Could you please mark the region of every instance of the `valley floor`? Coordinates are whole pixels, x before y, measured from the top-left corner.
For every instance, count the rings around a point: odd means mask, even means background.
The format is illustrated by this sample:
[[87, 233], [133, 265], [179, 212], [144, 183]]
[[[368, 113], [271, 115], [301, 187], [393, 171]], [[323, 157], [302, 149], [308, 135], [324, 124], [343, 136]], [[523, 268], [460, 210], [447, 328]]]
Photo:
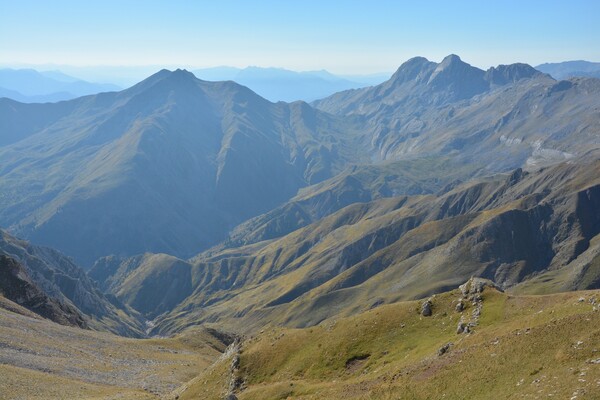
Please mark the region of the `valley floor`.
[[113, 335], [62, 326], [49, 321], [0, 309], [0, 399], [150, 399], [163, 398], [176, 388], [202, 371], [220, 355], [225, 346], [205, 331], [197, 329], [171, 339], [128, 339]]

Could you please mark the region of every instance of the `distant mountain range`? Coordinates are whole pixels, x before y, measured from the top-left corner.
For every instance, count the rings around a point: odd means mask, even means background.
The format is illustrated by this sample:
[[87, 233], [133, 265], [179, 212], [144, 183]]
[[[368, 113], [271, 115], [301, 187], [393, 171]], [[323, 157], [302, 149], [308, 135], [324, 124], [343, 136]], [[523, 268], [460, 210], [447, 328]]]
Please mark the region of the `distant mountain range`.
[[[122, 257], [145, 252], [161, 252], [187, 258], [226, 239], [231, 229], [248, 219], [266, 213], [290, 200], [302, 188], [330, 179], [352, 166], [426, 157], [450, 157], [457, 166], [472, 166], [453, 179], [466, 179], [478, 165], [488, 174], [525, 166], [543, 165], [569, 160], [600, 145], [594, 126], [598, 126], [600, 81], [589, 79], [559, 82], [522, 63], [482, 71], [451, 55], [438, 64], [419, 57], [408, 61], [387, 81], [378, 86], [341, 92], [313, 103], [270, 103], [245, 87], [233, 82], [204, 82], [185, 70], [161, 71], [127, 90], [90, 96], [54, 104], [22, 104], [6, 99], [0, 100], [0, 189], [0, 225], [23, 237], [61, 250], [90, 267], [97, 258], [112, 254]], [[388, 181], [378, 196], [432, 192], [436, 186], [415, 180], [415, 190]], [[322, 206], [318, 212], [308, 211], [309, 215], [287, 217], [286, 225], [300, 227], [336, 209]], [[342, 180], [342, 193], [357, 179]], [[331, 204], [350, 204], [353, 196]], [[374, 198], [357, 194], [355, 200]], [[426, 170], [420, 175], [433, 177]]]
[[600, 63], [578, 60], [580, 61], [569, 61], [557, 63], [547, 63], [536, 66], [535, 68], [545, 73], [549, 74], [556, 79], [565, 79], [573, 77], [591, 77], [600, 78]]
[[0, 69], [0, 98], [5, 97], [22, 102], [29, 103], [41, 103], [63, 101], [86, 95], [102, 92], [115, 91], [120, 90], [120, 87], [110, 84], [101, 84], [88, 82], [66, 75], [59, 71], [49, 71], [41, 72], [31, 69]]
[[[263, 97], [273, 102], [282, 101], [290, 102], [298, 100], [310, 101], [325, 97], [342, 90], [375, 85], [387, 80], [391, 74], [386, 73], [359, 75], [338, 76], [323, 70], [319, 71], [298, 72], [280, 68], [272, 68], [254, 67], [240, 68], [223, 66], [219, 67], [191, 70], [199, 79], [211, 81], [227, 81], [231, 80], [248, 87]], [[68, 70], [108, 82], [117, 82], [120, 87], [114, 84], [96, 84], [72, 77], [58, 70], [42, 71], [31, 69], [0, 69], [0, 96], [27, 103], [40, 102], [53, 102], [72, 99], [80, 96], [118, 90], [137, 82], [133, 77], [143, 75], [150, 68], [146, 67], [107, 67], [87, 68], [63, 67]]]
[[389, 80], [375, 86], [343, 91], [313, 102], [272, 103], [239, 83], [201, 80], [186, 70], [162, 70], [127, 90], [86, 96], [54, 104], [27, 104], [0, 98], [0, 224], [13, 234], [59, 250], [91, 269], [86, 278], [93, 279], [127, 317], [127, 329], [139, 333], [142, 318], [155, 320], [154, 333], [172, 333], [194, 323], [216, 322], [237, 330], [250, 330], [267, 322], [304, 327], [333, 316], [351, 314], [365, 305], [415, 298], [455, 287], [473, 275], [489, 277], [506, 287], [521, 287], [528, 292], [594, 288], [600, 280], [597, 270], [600, 196], [597, 189], [600, 151], [600, 79], [578, 77], [560, 81], [525, 64], [502, 65], [483, 71], [450, 54], [439, 64], [418, 56], [402, 64]]
[[[299, 72], [280, 68], [251, 67], [241, 68], [226, 66], [190, 70], [200, 79], [211, 81], [234, 81], [249, 88], [261, 96], [272, 102], [281, 101], [290, 102], [301, 100], [309, 102], [324, 98], [340, 91], [378, 85], [389, 79], [391, 73], [383, 73], [356, 75], [336, 75], [324, 70]], [[112, 84], [97, 84], [75, 78], [58, 70], [38, 71], [31, 69], [0, 69], [0, 97], [6, 97], [23, 102], [53, 102], [71, 99], [84, 95], [94, 94], [102, 92], [120, 90], [119, 86]], [[121, 87], [130, 85], [135, 76], [139, 76], [149, 70], [149, 67], [74, 67], [62, 66], [70, 71], [110, 82], [118, 82]], [[559, 80], [575, 77], [600, 77], [600, 64], [581, 60], [556, 63], [547, 63], [536, 66], [537, 70], [546, 73]]]
[[379, 84], [389, 78], [389, 74], [379, 74], [345, 77], [334, 75], [324, 70], [318, 71], [299, 72], [278, 68], [249, 67], [242, 69], [231, 67], [216, 67], [212, 68], [193, 70], [194, 75], [203, 80], [218, 81], [231, 80], [248, 87], [263, 97], [273, 102], [282, 101], [290, 102], [298, 100], [311, 101], [325, 97], [342, 90], [352, 89]]

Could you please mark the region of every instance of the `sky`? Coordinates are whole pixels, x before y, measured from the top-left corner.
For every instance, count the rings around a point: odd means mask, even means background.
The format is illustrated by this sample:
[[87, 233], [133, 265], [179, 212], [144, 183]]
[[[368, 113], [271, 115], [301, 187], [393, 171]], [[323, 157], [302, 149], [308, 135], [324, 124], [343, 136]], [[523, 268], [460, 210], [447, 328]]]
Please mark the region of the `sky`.
[[445, 1], [309, 0], [250, 1], [134, 0], [71, 1], [63, 0], [0, 0], [0, 65], [16, 67], [41, 65], [100, 66], [148, 66], [198, 68], [226, 65], [239, 67], [252, 66], [274, 66], [297, 70], [326, 69], [337, 74], [362, 74], [393, 71], [404, 61], [418, 55], [437, 62], [450, 53], [458, 54], [465, 61], [482, 68], [516, 62], [534, 64], [579, 59], [600, 62], [600, 1], [509, 0], [495, 1], [449, 0]]

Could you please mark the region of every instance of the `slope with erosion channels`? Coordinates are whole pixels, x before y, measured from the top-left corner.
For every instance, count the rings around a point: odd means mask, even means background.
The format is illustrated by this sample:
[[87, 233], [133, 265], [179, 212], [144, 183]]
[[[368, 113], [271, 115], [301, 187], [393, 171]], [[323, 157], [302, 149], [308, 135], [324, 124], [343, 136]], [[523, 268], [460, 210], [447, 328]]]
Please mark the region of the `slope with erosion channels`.
[[384, 198], [405, 195], [418, 195], [431, 194], [445, 190], [452, 186], [486, 172], [484, 166], [475, 163], [465, 164], [451, 157], [423, 157], [419, 158], [350, 167], [334, 177], [317, 184], [301, 189], [296, 196], [280, 206], [264, 214], [251, 219], [234, 228], [225, 242], [221, 244], [221, 248], [237, 247], [279, 237], [319, 220], [353, 203], [361, 203]]
[[[197, 323], [217, 323], [232, 329], [251, 331], [267, 323], [295, 326], [309, 326], [336, 315], [349, 315], [379, 304], [420, 297], [455, 287], [473, 275], [491, 278], [503, 286], [524, 292], [543, 292], [595, 288], [599, 281], [600, 183], [598, 176], [600, 162], [594, 156], [578, 163], [570, 162], [529, 172], [518, 169], [511, 173], [473, 180], [434, 195], [400, 196], [350, 205], [316, 222], [278, 238], [242, 246], [206, 252], [189, 261], [178, 260], [158, 255], [147, 255], [139, 260], [113, 260], [93, 269], [90, 274], [129, 305], [142, 304], [141, 311], [150, 318], [157, 318], [155, 332], [172, 332]], [[144, 301], [154, 291], [152, 284], [159, 280], [166, 295], [153, 303]], [[164, 265], [177, 264], [178, 274]]]
[[[47, 318], [60, 324], [85, 328], [87, 327], [84, 318], [76, 308], [64, 303], [50, 297], [34, 283], [31, 280], [26, 270], [19, 262], [12, 258], [5, 255], [0, 255], [0, 294], [6, 299], [42, 317]], [[9, 307], [5, 301], [2, 306], [4, 309]]]
[[361, 159], [355, 152], [356, 130], [348, 120], [317, 111], [304, 103], [270, 103], [244, 87], [231, 82], [204, 82], [185, 71], [162, 71], [122, 92], [100, 94], [54, 104], [22, 104], [6, 99], [0, 99], [0, 160], [0, 224], [14, 233], [39, 243], [57, 248], [88, 267], [97, 258], [108, 254], [129, 255], [150, 251], [189, 256], [225, 238], [228, 229], [249, 218], [267, 211], [293, 196], [299, 188], [330, 177], [344, 168], [348, 161]]
[[18, 239], [0, 229], [0, 267], [3, 278], [0, 290], [4, 297], [44, 317], [59, 323], [113, 332], [121, 335], [138, 337], [144, 335], [145, 327], [138, 312], [123, 304], [114, 296], [104, 294], [80, 268], [64, 255], [53, 249], [33, 245], [26, 241]]
[[191, 260], [183, 260], [171, 255], [148, 253], [131, 257], [106, 256], [98, 260], [87, 274], [99, 284], [101, 289], [117, 296], [150, 319], [172, 309], [192, 293], [199, 284], [196, 269], [191, 265], [211, 254], [217, 254], [226, 249], [233, 249], [242, 245], [247, 245], [283, 236], [335, 212], [350, 204], [406, 194], [429, 194], [441, 190], [445, 190], [480, 172], [483, 168], [472, 165], [466, 166], [456, 162], [450, 158], [423, 158], [369, 166], [353, 167], [323, 182], [301, 190], [299, 194], [281, 206], [267, 213], [244, 222], [233, 230], [226, 241]]

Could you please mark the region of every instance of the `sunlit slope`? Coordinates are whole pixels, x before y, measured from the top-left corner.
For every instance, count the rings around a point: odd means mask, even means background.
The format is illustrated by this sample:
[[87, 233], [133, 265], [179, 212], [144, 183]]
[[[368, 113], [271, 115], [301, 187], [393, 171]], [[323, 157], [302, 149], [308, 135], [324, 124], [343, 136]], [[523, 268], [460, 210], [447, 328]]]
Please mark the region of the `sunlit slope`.
[[[314, 324], [336, 315], [350, 315], [376, 304], [417, 298], [456, 287], [471, 276], [487, 276], [508, 289], [522, 282], [533, 284], [527, 291], [555, 291], [594, 288], [598, 278], [597, 264], [599, 223], [598, 161], [579, 164], [564, 164], [530, 173], [517, 171], [512, 174], [464, 184], [440, 196], [407, 196], [351, 205], [313, 224], [280, 238], [197, 258], [188, 268], [196, 289], [168, 315], [158, 318], [158, 329], [170, 332], [195, 322], [220, 322], [239, 330], [252, 331], [267, 322], [301, 327]], [[559, 285], [545, 289], [539, 285], [545, 274], [561, 274]]]
[[[484, 399], [596, 397], [600, 395], [599, 378], [600, 314], [594, 310], [600, 293], [593, 291], [540, 296], [511, 296], [487, 287], [482, 294], [469, 295], [475, 302], [465, 300], [465, 310], [459, 313], [455, 307], [463, 295], [459, 289], [432, 297], [433, 315], [427, 318], [420, 313], [422, 300], [381, 306], [349, 318], [329, 319], [314, 327], [302, 329], [267, 328], [243, 342], [238, 369], [233, 370], [237, 381], [235, 395], [240, 399], [442, 399]], [[180, 398], [191, 399], [200, 393], [207, 399], [219, 399], [226, 387], [211, 396], [203, 391], [204, 385], [219, 384], [219, 377], [209, 373], [196, 378], [196, 384], [188, 388]], [[470, 334], [456, 333], [460, 319], [466, 322], [477, 321]], [[222, 373], [227, 375], [230, 362], [225, 362]], [[480, 315], [476, 320], [472, 315], [478, 307]], [[447, 345], [446, 352], [439, 351]]]

